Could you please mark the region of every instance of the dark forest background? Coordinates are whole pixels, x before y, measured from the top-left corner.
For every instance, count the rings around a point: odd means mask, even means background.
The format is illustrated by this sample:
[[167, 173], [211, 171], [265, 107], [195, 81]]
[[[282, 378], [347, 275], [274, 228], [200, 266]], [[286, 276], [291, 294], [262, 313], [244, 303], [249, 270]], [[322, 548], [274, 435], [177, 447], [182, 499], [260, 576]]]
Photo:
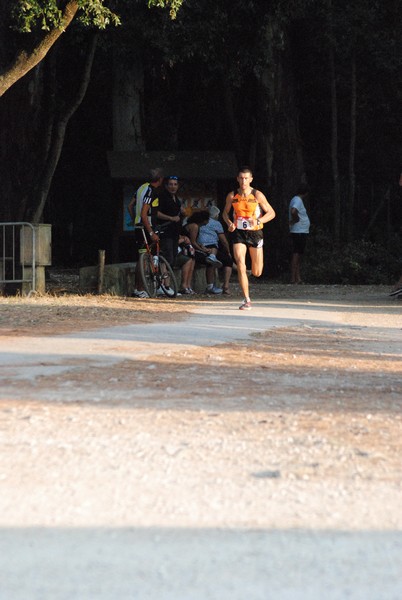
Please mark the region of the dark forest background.
[[[306, 263], [305, 281], [324, 283], [390, 283], [400, 274], [402, 251], [402, 200], [399, 177], [402, 167], [402, 1], [372, 2], [336, 0], [314, 1], [224, 0], [185, 0], [174, 21], [166, 9], [148, 8], [144, 0], [108, 2], [120, 16], [122, 25], [101, 31], [73, 22], [43, 61], [0, 97], [0, 166], [1, 198], [0, 221], [29, 221], [53, 224], [53, 264], [69, 267], [96, 263], [98, 248], [106, 248], [106, 256], [113, 258], [113, 243], [121, 199], [110, 177], [106, 153], [116, 147], [113, 124], [116, 95], [116, 73], [127, 75], [135, 87], [136, 138], [132, 143], [132, 150], [233, 150], [239, 164], [251, 164], [255, 174], [254, 185], [264, 192], [278, 215], [267, 228], [267, 277], [286, 278], [289, 256], [287, 206], [299, 183], [306, 180], [311, 188], [308, 208], [312, 224]], [[26, 34], [14, 31], [10, 3], [0, 0], [0, 63], [4, 69], [16, 49], [29, 42]]]

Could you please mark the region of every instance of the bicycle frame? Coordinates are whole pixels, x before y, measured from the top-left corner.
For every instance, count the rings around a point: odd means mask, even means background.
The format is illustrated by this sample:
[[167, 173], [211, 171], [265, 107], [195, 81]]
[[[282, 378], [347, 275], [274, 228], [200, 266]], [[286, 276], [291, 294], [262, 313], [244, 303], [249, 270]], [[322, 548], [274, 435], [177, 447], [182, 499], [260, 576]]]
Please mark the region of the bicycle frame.
[[[157, 241], [149, 243], [146, 234], [145, 229], [143, 226], [141, 227], [142, 231], [145, 245], [146, 249], [146, 253], [150, 254], [152, 257], [156, 256], [158, 257], [158, 261], [152, 261], [153, 272], [156, 274], [158, 272], [159, 268], [159, 247], [160, 249], [159, 241]], [[153, 252], [153, 250], [154, 249], [157, 251]]]
[[[160, 289], [167, 297], [176, 297], [178, 286], [172, 268], [164, 257], [160, 255], [160, 247], [159, 240], [153, 242], [149, 242], [144, 227], [141, 226], [145, 247], [144, 251], [140, 255], [140, 271], [145, 289], [150, 297], [155, 297]], [[164, 233], [159, 231], [158, 234]]]

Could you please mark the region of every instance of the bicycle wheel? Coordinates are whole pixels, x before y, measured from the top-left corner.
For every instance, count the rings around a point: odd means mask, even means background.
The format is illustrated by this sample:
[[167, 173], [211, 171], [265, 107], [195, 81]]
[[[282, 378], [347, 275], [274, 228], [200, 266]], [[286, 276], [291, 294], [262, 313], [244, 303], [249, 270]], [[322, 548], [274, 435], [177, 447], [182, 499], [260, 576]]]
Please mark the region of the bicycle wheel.
[[166, 296], [173, 298], [177, 296], [178, 288], [177, 282], [175, 276], [171, 267], [167, 260], [163, 256], [159, 256], [159, 271], [158, 276], [160, 279], [160, 286]]
[[158, 286], [157, 277], [154, 271], [152, 262], [152, 258], [151, 253], [145, 252], [140, 255], [139, 261], [140, 273], [143, 285], [145, 290], [148, 294], [152, 298], [156, 297], [157, 288]]

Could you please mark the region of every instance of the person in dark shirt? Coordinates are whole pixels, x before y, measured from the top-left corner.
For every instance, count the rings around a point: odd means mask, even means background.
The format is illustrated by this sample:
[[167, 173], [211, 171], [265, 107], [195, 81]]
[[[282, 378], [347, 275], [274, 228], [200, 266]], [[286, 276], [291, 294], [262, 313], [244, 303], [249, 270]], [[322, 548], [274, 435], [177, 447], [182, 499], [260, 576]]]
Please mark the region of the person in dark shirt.
[[179, 184], [178, 176], [170, 176], [165, 180], [164, 189], [160, 194], [158, 204], [155, 208], [155, 222], [154, 226], [160, 233], [160, 252], [173, 268], [175, 261], [178, 252], [179, 242], [179, 235], [181, 227], [182, 211], [181, 202], [177, 195]]
[[151, 210], [154, 227], [158, 233], [160, 246], [160, 254], [168, 261], [172, 268], [177, 267], [181, 269], [181, 285], [180, 294], [193, 294], [194, 292], [191, 287], [191, 283], [194, 269], [194, 257], [181, 252], [179, 257], [179, 246], [185, 246], [190, 244], [189, 238], [181, 233], [183, 212], [181, 201], [178, 196], [179, 180], [178, 176], [168, 176], [165, 180], [163, 191], [159, 194], [158, 203]]

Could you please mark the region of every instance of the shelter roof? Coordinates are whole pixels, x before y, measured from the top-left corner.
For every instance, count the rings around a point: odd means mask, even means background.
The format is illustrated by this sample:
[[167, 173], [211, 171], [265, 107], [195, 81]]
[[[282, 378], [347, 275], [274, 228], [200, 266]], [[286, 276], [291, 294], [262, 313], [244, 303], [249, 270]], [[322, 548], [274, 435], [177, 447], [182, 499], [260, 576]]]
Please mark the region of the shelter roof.
[[176, 175], [183, 178], [204, 179], [228, 179], [236, 176], [237, 164], [234, 152], [190, 151], [173, 152], [161, 151], [138, 152], [120, 151], [109, 151], [108, 160], [110, 172], [113, 179], [123, 179], [127, 180], [138, 179], [147, 179], [150, 169], [158, 167], [162, 168], [166, 175]]

